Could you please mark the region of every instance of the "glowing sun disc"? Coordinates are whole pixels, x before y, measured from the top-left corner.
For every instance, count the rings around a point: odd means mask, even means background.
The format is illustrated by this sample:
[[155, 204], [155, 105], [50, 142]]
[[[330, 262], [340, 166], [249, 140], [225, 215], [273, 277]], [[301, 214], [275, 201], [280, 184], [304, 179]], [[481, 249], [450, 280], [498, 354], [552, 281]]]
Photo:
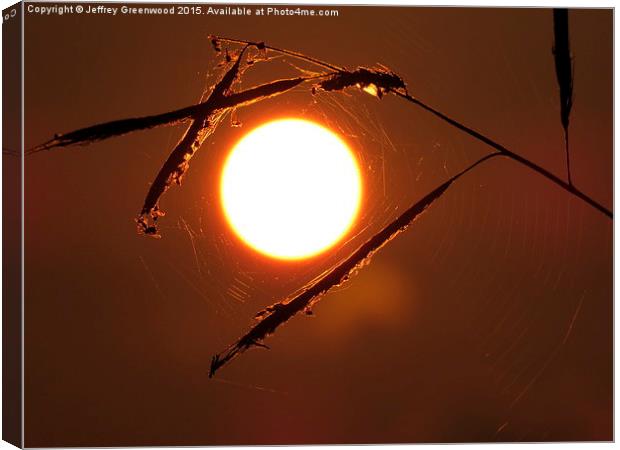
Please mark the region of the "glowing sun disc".
[[331, 131], [313, 122], [297, 119], [283, 119], [267, 123], [249, 132], [236, 144], [228, 156], [223, 169], [220, 182], [220, 197], [225, 216], [235, 233], [248, 245], [260, 253], [279, 259], [299, 259], [311, 257], [326, 250], [340, 240], [348, 231], [357, 215], [361, 199], [361, 176], [355, 156], [344, 141]]

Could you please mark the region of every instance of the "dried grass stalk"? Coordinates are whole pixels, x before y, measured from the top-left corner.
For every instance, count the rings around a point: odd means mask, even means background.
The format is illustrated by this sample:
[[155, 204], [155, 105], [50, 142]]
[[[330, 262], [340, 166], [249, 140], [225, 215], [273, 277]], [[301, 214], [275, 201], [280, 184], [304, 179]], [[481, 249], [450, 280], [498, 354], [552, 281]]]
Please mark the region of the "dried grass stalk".
[[372, 69], [361, 67], [352, 72], [342, 70], [330, 76], [325, 80], [320, 82], [318, 86], [325, 91], [339, 91], [354, 86], [361, 89], [370, 94], [380, 98], [388, 92], [393, 91], [401, 90], [406, 93], [406, 86], [402, 78], [390, 71], [385, 69]]
[[560, 107], [561, 121], [564, 131], [568, 184], [572, 185], [570, 165], [568, 131], [570, 115], [573, 99], [573, 72], [572, 59], [570, 49], [569, 32], [568, 13], [568, 9], [553, 9], [554, 35], [554, 43], [553, 52], [557, 79], [560, 91]]
[[[158, 173], [148, 192], [142, 209], [136, 220], [139, 232], [159, 238], [156, 224], [159, 217], [165, 214], [160, 209], [158, 204], [160, 198], [173, 183], [180, 185], [183, 177], [189, 166], [189, 162], [204, 141], [214, 130], [225, 112], [221, 110], [216, 111], [207, 110], [192, 116], [192, 122]], [[246, 45], [240, 52], [236, 60], [213, 89], [207, 101], [215, 103], [224, 98], [231, 89], [240, 72], [242, 57], [247, 49]]]
[[194, 117], [201, 115], [244, 106], [282, 94], [302, 83], [317, 77], [296, 77], [294, 78], [278, 80], [260, 85], [240, 92], [234, 93], [217, 100], [211, 97], [204, 102], [161, 114], [141, 117], [124, 119], [98, 124], [80, 129], [64, 134], [57, 135], [52, 139], [30, 149], [25, 153], [31, 154], [59, 147], [64, 147], [76, 145], [86, 145], [110, 138], [124, 135], [132, 132], [150, 129], [162, 126], [172, 126], [189, 121]]
[[245, 351], [253, 347], [265, 347], [262, 341], [275, 332], [278, 327], [300, 312], [310, 313], [311, 309], [321, 296], [331, 289], [344, 283], [361, 268], [369, 263], [373, 255], [397, 235], [402, 232], [433, 204], [457, 179], [483, 162], [502, 154], [493, 153], [482, 158], [445, 182], [415, 203], [395, 220], [380, 231], [360, 247], [349, 257], [322, 276], [308, 284], [294, 297], [286, 299], [267, 308], [255, 316], [260, 321], [234, 344], [225, 351], [213, 357], [210, 369], [210, 377], [214, 376], [217, 370]]
[[395, 94], [418, 106], [419, 106], [451, 125], [498, 151], [503, 155], [540, 174], [572, 195], [582, 200], [611, 219], [613, 219], [613, 212], [588, 196], [573, 185], [566, 182], [552, 173], [507, 148], [477, 131], [461, 123], [408, 94], [403, 94], [399, 92], [395, 92]]

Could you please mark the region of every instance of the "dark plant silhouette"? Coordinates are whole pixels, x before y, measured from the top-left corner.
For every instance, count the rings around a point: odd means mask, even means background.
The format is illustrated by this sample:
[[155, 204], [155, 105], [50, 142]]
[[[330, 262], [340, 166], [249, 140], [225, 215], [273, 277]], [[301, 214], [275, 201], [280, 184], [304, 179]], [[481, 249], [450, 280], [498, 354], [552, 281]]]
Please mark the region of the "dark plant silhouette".
[[311, 308], [320, 297], [331, 289], [345, 282], [360, 269], [369, 263], [372, 256], [382, 247], [392, 240], [395, 236], [404, 231], [413, 222], [459, 178], [483, 162], [502, 154], [498, 153], [492, 153], [480, 159], [439, 186], [414, 204], [395, 220], [385, 227], [360, 247], [350, 256], [323, 275], [308, 284], [295, 296], [272, 305], [255, 315], [259, 322], [226, 351], [213, 357], [210, 372], [211, 377], [221, 367], [237, 356], [253, 346], [266, 347], [262, 342], [266, 337], [275, 332], [276, 328], [286, 322], [296, 314], [302, 312], [312, 315]]
[[573, 73], [572, 60], [570, 51], [568, 13], [568, 9], [553, 9], [554, 35], [554, 43], [553, 52], [557, 79], [560, 91], [560, 106], [561, 122], [564, 130], [566, 157], [568, 184], [572, 185], [570, 166], [568, 130], [570, 114], [572, 106], [573, 82]]
[[[612, 212], [576, 188], [569, 177], [567, 182], [481, 133], [431, 107], [409, 93], [402, 78], [385, 67], [349, 70], [300, 53], [267, 45], [263, 43], [211, 36], [210, 40], [215, 51], [224, 55], [223, 64], [229, 66], [220, 80], [212, 89], [204, 102], [158, 115], [120, 120], [92, 126], [60, 135], [28, 151], [30, 154], [57, 147], [86, 144], [136, 131], [188, 122], [188, 128], [160, 170], [146, 196], [144, 204], [136, 220], [140, 233], [159, 237], [156, 220], [164, 214], [159, 207], [160, 198], [173, 183], [180, 184], [188, 168], [190, 159], [214, 131], [226, 113], [247, 105], [285, 93], [302, 84], [312, 82], [311, 92], [318, 90], [335, 93], [354, 87], [379, 98], [392, 94], [420, 107], [493, 149], [490, 153], [448, 180], [426, 195], [346, 258], [305, 286], [296, 294], [276, 303], [257, 314], [258, 323], [224, 352], [213, 357], [210, 376], [239, 354], [254, 346], [264, 346], [263, 341], [281, 325], [300, 312], [311, 314], [311, 309], [324, 293], [348, 280], [355, 272], [368, 263], [373, 254], [403, 231], [436, 201], [458, 179], [484, 162], [498, 156], [506, 157], [529, 168], [612, 219]], [[267, 60], [268, 51], [303, 60], [321, 68], [322, 72], [293, 78], [274, 81], [236, 93], [234, 87], [245, 71], [260, 60]], [[556, 44], [554, 50], [562, 107], [561, 119], [565, 132], [568, 164], [568, 120], [572, 99], [572, 72], [567, 79], [566, 58], [568, 54], [568, 72], [571, 68], [567, 29], [554, 11]], [[224, 44], [242, 47], [236, 51], [224, 48]]]

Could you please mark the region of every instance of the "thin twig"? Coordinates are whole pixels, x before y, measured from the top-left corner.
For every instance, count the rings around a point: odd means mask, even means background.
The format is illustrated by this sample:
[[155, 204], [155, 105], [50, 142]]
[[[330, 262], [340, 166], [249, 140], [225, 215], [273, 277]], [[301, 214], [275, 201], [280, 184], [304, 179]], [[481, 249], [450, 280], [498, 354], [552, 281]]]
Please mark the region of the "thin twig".
[[574, 186], [566, 182], [550, 172], [527, 159], [509, 150], [505, 147], [482, 134], [449, 117], [410, 95], [394, 91], [395, 94], [419, 106], [435, 115], [444, 121], [497, 150], [511, 159], [539, 173], [569, 193], [579, 198], [607, 216], [608, 218], [613, 219], [613, 213], [609, 210], [585, 194]]
[[21, 152], [18, 150], [14, 150], [7, 147], [3, 147], [2, 149], [2, 153], [3, 155], [16, 157], [21, 156]]
[[448, 189], [450, 185], [462, 176], [482, 163], [496, 156], [504, 156], [500, 153], [492, 153], [480, 159], [439, 186], [420, 200], [415, 203], [395, 220], [380, 231], [355, 251], [351, 256], [319, 278], [302, 288], [301, 292], [292, 298], [284, 300], [273, 305], [258, 313], [259, 322], [224, 352], [213, 357], [210, 370], [210, 378], [214, 375], [216, 371], [240, 354], [253, 347], [267, 347], [261, 342], [275, 332], [277, 328], [302, 311], [309, 312], [314, 304], [329, 290], [344, 283], [363, 266], [367, 265], [374, 254], [410, 225]]
[[560, 90], [561, 123], [564, 131], [567, 173], [568, 184], [572, 186], [570, 164], [569, 145], [568, 134], [570, 114], [572, 106], [573, 82], [573, 73], [572, 60], [570, 50], [568, 9], [562, 8], [557, 8], [553, 10], [554, 40], [553, 52], [557, 79]]
[[[136, 220], [138, 227], [138, 231], [151, 236], [159, 237], [156, 223], [159, 217], [163, 215], [159, 208], [159, 199], [173, 183], [180, 185], [182, 178], [189, 166], [189, 162], [204, 141], [213, 131], [225, 113], [225, 111], [219, 110], [215, 112], [211, 110], [207, 110], [201, 113], [192, 116], [192, 121], [185, 133], [158, 173], [148, 192], [142, 209]], [[245, 46], [239, 53], [235, 61], [212, 90], [207, 102], [211, 101], [216, 102], [224, 98], [231, 89], [241, 70], [241, 61], [248, 46]]]
[[212, 36], [212, 38], [222, 42], [226, 42], [253, 46], [259, 49], [267, 49], [305, 61], [335, 71], [346, 72], [346, 68], [340, 67], [334, 65], [320, 60], [316, 58], [310, 57], [301, 53], [286, 49], [279, 48], [268, 45], [263, 42], [256, 42], [217, 36]]
[[260, 85], [243, 91], [231, 94], [216, 101], [212, 98], [198, 104], [189, 106], [169, 112], [155, 115], [117, 120], [87, 127], [59, 135], [48, 141], [26, 151], [27, 155], [58, 147], [64, 147], [76, 145], [85, 145], [110, 138], [124, 135], [132, 132], [150, 129], [162, 126], [172, 126], [186, 122], [196, 116], [210, 112], [214, 113], [223, 109], [238, 108], [285, 93], [294, 87], [306, 81], [312, 80], [329, 76], [331, 74], [321, 74], [316, 76], [298, 77], [278, 80]]

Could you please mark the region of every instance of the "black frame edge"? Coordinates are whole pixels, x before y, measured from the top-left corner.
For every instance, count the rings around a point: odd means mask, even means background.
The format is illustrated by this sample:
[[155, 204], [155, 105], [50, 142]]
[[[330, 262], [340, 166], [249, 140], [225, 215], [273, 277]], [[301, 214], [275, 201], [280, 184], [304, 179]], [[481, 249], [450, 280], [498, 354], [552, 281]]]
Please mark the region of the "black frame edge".
[[2, 14], [2, 56], [3, 60], [2, 71], [2, 130], [3, 134], [2, 197], [2, 215], [3, 219], [2, 236], [2, 318], [2, 392], [3, 396], [2, 409], [2, 440], [18, 447], [23, 447], [23, 364], [22, 353], [23, 310], [22, 306], [23, 294], [22, 284], [23, 208], [22, 198], [23, 150], [23, 78], [22, 74], [23, 60], [23, 3], [20, 2], [4, 10]]

